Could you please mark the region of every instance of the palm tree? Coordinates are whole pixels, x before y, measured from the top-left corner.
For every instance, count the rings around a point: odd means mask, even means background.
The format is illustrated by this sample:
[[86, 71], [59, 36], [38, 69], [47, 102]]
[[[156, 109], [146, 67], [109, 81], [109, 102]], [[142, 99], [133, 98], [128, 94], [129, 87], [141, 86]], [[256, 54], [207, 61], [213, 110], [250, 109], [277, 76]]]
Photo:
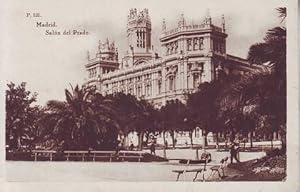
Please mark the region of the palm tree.
[[[284, 85], [286, 80], [286, 28], [283, 26], [278, 26], [268, 30], [264, 39], [264, 42], [255, 44], [250, 47], [248, 54], [248, 59], [250, 63], [259, 64], [268, 63], [269, 65], [274, 67], [274, 72], [275, 78], [279, 84], [279, 89], [284, 89]], [[277, 10], [283, 22], [286, 17], [286, 8], [278, 8]]]
[[[251, 120], [258, 124], [260, 123], [260, 117], [265, 115], [272, 116], [270, 119], [276, 120], [276, 123], [272, 123], [272, 127], [271, 131], [276, 131], [282, 128], [284, 133], [285, 122], [286, 118], [286, 31], [285, 27], [276, 27], [267, 31], [264, 42], [255, 44], [250, 47], [248, 55], [248, 59], [250, 63], [261, 65], [260, 69], [251, 72], [240, 77], [238, 81], [229, 83], [229, 87], [225, 88], [220, 95], [220, 112], [225, 113], [226, 111], [235, 110], [243, 115], [247, 120]], [[281, 19], [286, 17], [286, 8], [279, 8], [280, 15]]]
[[[107, 104], [103, 97], [97, 95], [93, 89], [85, 88], [80, 89], [78, 85], [70, 91], [65, 89], [66, 101], [56, 101], [52, 100], [47, 102], [47, 110], [45, 114], [41, 119], [40, 124], [52, 137], [57, 138], [59, 142], [64, 141], [66, 148], [73, 149], [103, 148], [108, 146], [103, 146], [104, 144], [109, 145], [107, 144], [115, 145], [118, 132], [117, 130], [118, 126], [117, 122], [113, 117], [113, 111]], [[107, 143], [107, 140], [111, 140], [111, 138], [104, 138], [103, 135], [115, 136], [112, 141]], [[115, 134], [110, 135], [112, 132]], [[110, 146], [112, 148], [115, 146]]]

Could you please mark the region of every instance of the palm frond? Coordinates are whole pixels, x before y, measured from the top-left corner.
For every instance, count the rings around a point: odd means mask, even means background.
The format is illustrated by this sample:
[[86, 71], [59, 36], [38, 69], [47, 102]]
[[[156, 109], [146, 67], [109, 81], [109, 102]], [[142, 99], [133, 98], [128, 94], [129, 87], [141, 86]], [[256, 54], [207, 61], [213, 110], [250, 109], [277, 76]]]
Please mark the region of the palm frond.
[[287, 16], [287, 11], [286, 7], [280, 7], [276, 9], [278, 11], [279, 15], [279, 16], [282, 20], [281, 19], [281, 23], [284, 21]]

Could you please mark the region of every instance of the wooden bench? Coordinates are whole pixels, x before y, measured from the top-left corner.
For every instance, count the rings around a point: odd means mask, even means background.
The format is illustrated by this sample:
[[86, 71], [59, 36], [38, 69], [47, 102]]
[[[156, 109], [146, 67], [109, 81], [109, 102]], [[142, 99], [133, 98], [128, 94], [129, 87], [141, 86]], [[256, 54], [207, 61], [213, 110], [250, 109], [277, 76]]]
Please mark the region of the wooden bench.
[[109, 159], [110, 162], [112, 162], [114, 155], [116, 152], [114, 151], [91, 151], [90, 153], [92, 154], [93, 160], [94, 161], [98, 158], [103, 158], [101, 159], [105, 158]]
[[49, 160], [52, 161], [53, 159], [53, 154], [56, 154], [56, 151], [52, 150], [32, 150], [32, 152], [34, 155], [34, 161], [37, 161], [38, 159], [38, 157], [49, 157]]
[[[203, 173], [202, 176], [202, 180], [205, 181], [204, 175], [204, 171], [206, 171], [207, 162], [208, 163], [212, 160], [208, 159], [203, 159], [205, 160], [186, 160], [187, 163], [186, 164], [185, 169], [175, 170], [173, 170], [171, 171], [177, 173], [177, 177], [176, 181], [178, 181], [180, 177], [180, 175], [182, 175], [186, 173], [195, 173], [195, 177], [194, 177], [193, 181], [196, 181], [198, 174], [202, 172]], [[199, 168], [193, 169], [188, 169], [190, 164], [198, 164], [203, 165]]]
[[[224, 170], [227, 165], [228, 157], [223, 158], [220, 162], [220, 165], [217, 165], [213, 166], [210, 168], [211, 172], [211, 173], [207, 179], [211, 178], [210, 177], [215, 175], [215, 173], [218, 173], [219, 177], [220, 178], [224, 178], [225, 174], [225, 170]], [[222, 176], [221, 174], [222, 171]]]
[[142, 160], [143, 156], [143, 152], [133, 151], [117, 151], [119, 152], [113, 151], [92, 151], [90, 152], [93, 158], [93, 162], [94, 161], [98, 158], [107, 158], [111, 162], [114, 160], [121, 160], [123, 161], [135, 159], [139, 162]]
[[81, 159], [81, 161], [84, 161], [86, 157], [88, 157], [89, 152], [87, 151], [64, 151], [64, 153], [66, 156], [66, 160], [68, 161], [71, 159], [69, 158]]
[[133, 151], [120, 151], [119, 154], [119, 158], [123, 159], [121, 160], [123, 161], [128, 160], [126, 161], [133, 159], [137, 159], [139, 163], [140, 162], [141, 162], [144, 153], [143, 152]]

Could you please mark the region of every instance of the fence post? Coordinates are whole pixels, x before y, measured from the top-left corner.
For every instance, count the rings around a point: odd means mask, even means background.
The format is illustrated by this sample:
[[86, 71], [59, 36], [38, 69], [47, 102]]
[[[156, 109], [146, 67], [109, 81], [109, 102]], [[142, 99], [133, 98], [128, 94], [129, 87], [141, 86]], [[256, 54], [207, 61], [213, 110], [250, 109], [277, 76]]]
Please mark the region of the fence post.
[[199, 150], [200, 149], [196, 148], [196, 160], [199, 160]]

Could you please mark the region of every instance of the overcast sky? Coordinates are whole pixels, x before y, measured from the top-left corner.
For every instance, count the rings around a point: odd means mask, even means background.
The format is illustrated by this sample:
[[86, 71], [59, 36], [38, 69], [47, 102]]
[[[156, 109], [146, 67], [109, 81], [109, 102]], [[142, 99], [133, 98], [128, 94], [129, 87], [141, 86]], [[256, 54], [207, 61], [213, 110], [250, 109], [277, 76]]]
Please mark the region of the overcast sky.
[[[251, 44], [262, 41], [265, 32], [280, 23], [275, 8], [285, 5], [283, 0], [254, 0], [250, 1], [232, 0], [188, 0], [182, 1], [160, 0], [84, 0], [36, 1], [32, 0], [22, 1], [12, 0], [4, 6], [6, 27], [2, 27], [4, 54], [2, 59], [6, 83], [12, 81], [16, 83], [27, 82], [28, 89], [38, 93], [38, 103], [45, 104], [47, 100], [53, 99], [64, 100], [64, 88], [70, 88], [69, 84], [82, 84], [86, 75], [84, 68], [86, 61], [86, 53], [88, 49], [93, 57], [97, 48], [98, 40], [105, 40], [106, 37], [114, 41], [122, 56], [126, 49], [126, 22], [130, 7], [139, 9], [148, 8], [152, 23], [152, 41], [156, 49], [159, 50], [159, 37], [163, 18], [165, 18], [168, 30], [176, 26], [179, 15], [183, 13], [188, 22], [201, 22], [209, 8], [214, 23], [219, 24], [221, 15], [225, 15], [227, 34], [227, 53], [246, 58], [248, 49]], [[49, 22], [55, 21], [57, 25], [56, 30], [61, 31], [71, 29], [84, 29], [91, 34], [84, 36], [45, 36], [45, 28], [36, 28], [36, 21]], [[25, 18], [27, 13], [39, 12], [42, 18]]]

